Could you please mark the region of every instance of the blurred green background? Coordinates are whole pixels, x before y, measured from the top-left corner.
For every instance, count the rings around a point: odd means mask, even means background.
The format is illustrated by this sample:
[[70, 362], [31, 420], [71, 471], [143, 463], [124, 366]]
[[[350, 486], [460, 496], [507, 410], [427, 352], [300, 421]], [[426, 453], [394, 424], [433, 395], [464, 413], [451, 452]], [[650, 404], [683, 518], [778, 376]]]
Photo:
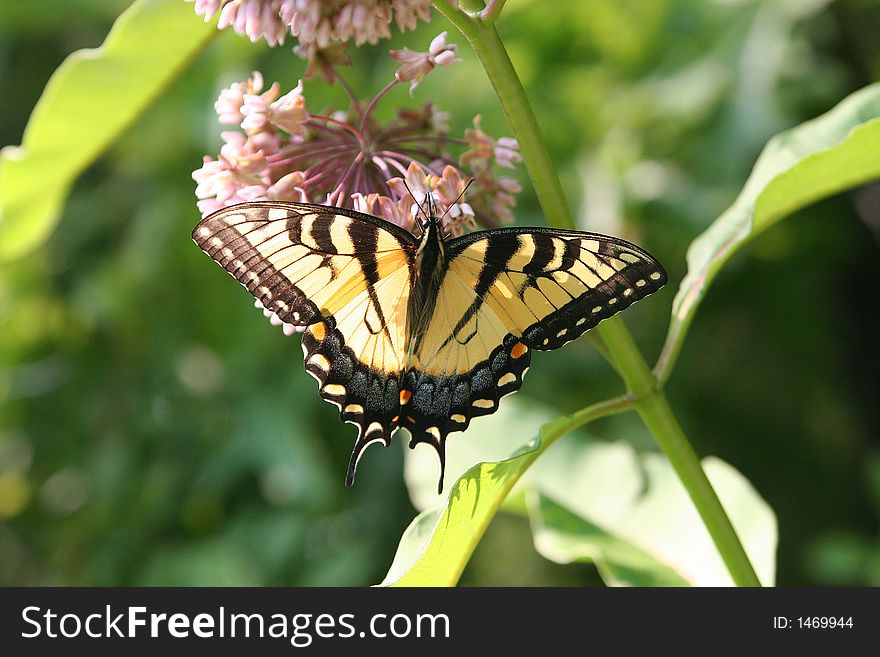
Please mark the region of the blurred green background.
[[[0, 265], [0, 584], [127, 585], [366, 585], [380, 581], [414, 512], [402, 479], [402, 446], [367, 452], [354, 489], [342, 486], [354, 429], [342, 425], [302, 370], [299, 346], [255, 311], [247, 294], [197, 249], [188, 236], [198, 217], [190, 174], [220, 143], [213, 103], [220, 89], [258, 69], [290, 90], [305, 69], [287, 45], [272, 50], [227, 32], [218, 37], [135, 125], [76, 183], [60, 224], [48, 242], [24, 259]], [[650, 361], [659, 352], [688, 243], [734, 200], [764, 142], [775, 133], [824, 112], [849, 93], [880, 77], [880, 4], [870, 0], [673, 0], [540, 2], [509, 0], [499, 27], [528, 91], [582, 227], [632, 238], [656, 255], [669, 271], [671, 285], [624, 316]], [[880, 188], [876, 184], [814, 205], [769, 231], [730, 263], [700, 309], [667, 393], [698, 453], [717, 455], [740, 470], [776, 511], [779, 522], [779, 585], [880, 585], [880, 443], [877, 439]], [[0, 144], [19, 144], [29, 114], [53, 70], [75, 49], [99, 46], [125, 0], [27, 3], [2, 0], [0, 4]], [[431, 25], [356, 52], [346, 78], [365, 97], [382, 88], [394, 71], [387, 48], [422, 48], [444, 28], [466, 61], [429, 76], [411, 99], [401, 87], [380, 108], [388, 117], [397, 105], [432, 100], [450, 113], [453, 133], [462, 131], [478, 113], [490, 135], [510, 134], [490, 87], [463, 38], [437, 15]], [[461, 580], [466, 585], [578, 585], [600, 583], [593, 567], [552, 565], [533, 551], [527, 519], [502, 513], [493, 523]], [[620, 382], [586, 340], [536, 359], [522, 394], [565, 413], [622, 390]], [[649, 436], [633, 418], [597, 424], [597, 434], [653, 450]], [[343, 104], [342, 91], [315, 80], [305, 86], [309, 107]], [[544, 223], [527, 183], [517, 215], [521, 224]], [[480, 422], [451, 442], [480, 439]]]

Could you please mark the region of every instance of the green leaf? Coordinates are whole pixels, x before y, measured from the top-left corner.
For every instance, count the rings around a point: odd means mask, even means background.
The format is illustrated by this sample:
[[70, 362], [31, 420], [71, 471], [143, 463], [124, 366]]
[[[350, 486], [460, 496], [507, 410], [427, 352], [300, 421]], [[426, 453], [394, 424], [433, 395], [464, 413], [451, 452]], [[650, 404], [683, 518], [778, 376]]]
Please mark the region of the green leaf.
[[706, 231], [693, 241], [687, 253], [688, 273], [682, 281], [674, 301], [669, 332], [657, 369], [661, 379], [668, 377], [695, 312], [711, 283], [725, 262], [751, 239], [784, 217], [818, 200], [880, 177], [880, 83], [875, 83], [849, 96], [826, 114], [772, 138], [761, 154], [739, 197]]
[[187, 62], [199, 52], [216, 32], [214, 27], [201, 21], [189, 5], [178, 0], [137, 0], [117, 19], [101, 48], [79, 51], [69, 56], [51, 77], [27, 124], [21, 147], [5, 147], [0, 154], [0, 260], [21, 256], [47, 238], [57, 222], [70, 187], [78, 174], [98, 157], [153, 101], [178, 74]]
[[540, 440], [533, 440], [508, 459], [496, 462], [479, 463], [467, 471], [452, 487], [448, 500], [441, 506], [422, 512], [404, 532], [392, 565], [381, 586], [452, 586], [456, 584], [473, 551], [491, 520], [513, 486], [539, 453], [541, 444]]
[[[444, 502], [428, 506], [428, 501], [436, 498], [436, 494], [426, 492], [426, 486], [436, 486], [436, 457], [431, 465], [415, 450], [407, 451], [406, 480], [414, 505], [423, 510], [404, 532], [391, 567], [381, 585], [450, 586], [456, 583], [491, 519], [501, 507], [522, 514], [527, 513], [522, 495], [510, 496], [510, 492], [539, 455], [550, 448], [560, 437], [597, 418], [625, 411], [633, 404], [629, 398], [616, 398], [588, 406], [572, 414], [547, 421], [553, 414], [547, 409], [514, 397], [499, 413], [482, 419], [480, 434], [457, 446], [460, 454], [447, 461], [447, 472], [463, 472]], [[474, 463], [473, 454], [490, 455], [509, 452], [509, 445], [519, 443], [536, 422], [541, 422], [538, 439], [527, 442], [509, 458], [478, 463], [468, 468], [463, 463]]]
[[[529, 475], [534, 487], [529, 503], [536, 549], [555, 562], [594, 561], [606, 584], [643, 586], [672, 585], [728, 586], [734, 584], [691, 500], [667, 459], [658, 453], [637, 454], [627, 442], [581, 444], [574, 441], [561, 441], [544, 455]], [[776, 521], [773, 512], [742, 475], [723, 461], [709, 457], [701, 462], [764, 585], [772, 585], [775, 577]]]
[[564, 564], [581, 561], [594, 563], [605, 583], [612, 586], [686, 586], [690, 583], [674, 569], [629, 541], [587, 521], [546, 497], [533, 494], [530, 504], [535, 545], [541, 554], [552, 561]]
[[405, 585], [405, 577], [408, 570], [418, 562], [430, 540], [438, 521], [444, 512], [445, 504], [432, 509], [428, 509], [417, 515], [404, 532], [400, 541], [391, 566], [380, 586], [397, 585]]

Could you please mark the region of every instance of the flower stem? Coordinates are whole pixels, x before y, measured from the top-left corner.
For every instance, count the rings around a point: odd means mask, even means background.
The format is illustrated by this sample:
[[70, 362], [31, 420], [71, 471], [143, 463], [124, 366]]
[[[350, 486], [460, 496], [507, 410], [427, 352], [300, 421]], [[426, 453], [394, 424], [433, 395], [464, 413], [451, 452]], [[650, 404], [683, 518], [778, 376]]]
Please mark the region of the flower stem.
[[370, 115], [378, 103], [392, 88], [398, 84], [398, 80], [394, 79], [385, 86], [370, 102], [364, 111], [361, 117], [361, 121], [359, 129], [361, 134], [366, 134], [367, 123]]
[[353, 108], [358, 115], [362, 115], [362, 108], [359, 100], [350, 86], [342, 75], [337, 70], [334, 66], [329, 66], [329, 68], [332, 72], [336, 80], [340, 82], [340, 84], [348, 96]]
[[[759, 581], [740, 541], [697, 457], [670, 408], [660, 386], [619, 317], [613, 317], [601, 323], [596, 330], [602, 338], [613, 365], [625, 381], [629, 392], [636, 400], [634, 405], [641, 418], [667, 457], [690, 496], [733, 580], [738, 586], [761, 586]], [[516, 138], [539, 201], [551, 226], [562, 228], [575, 228], [574, 222], [554, 165], [525, 92], [493, 23], [481, 21], [454, 7], [445, 0], [437, 0], [434, 4], [465, 36], [478, 56], [494, 88]]]
[[579, 427], [598, 419], [623, 412], [632, 409], [637, 400], [631, 395], [623, 395], [589, 405], [573, 413], [546, 424], [542, 428], [542, 443], [541, 452], [546, 451], [557, 439]]

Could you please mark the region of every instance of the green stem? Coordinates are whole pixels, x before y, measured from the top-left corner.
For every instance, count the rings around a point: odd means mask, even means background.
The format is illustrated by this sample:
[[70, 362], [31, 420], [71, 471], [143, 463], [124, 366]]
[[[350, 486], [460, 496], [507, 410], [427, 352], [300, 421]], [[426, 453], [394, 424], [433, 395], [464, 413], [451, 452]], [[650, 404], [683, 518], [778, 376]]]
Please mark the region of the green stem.
[[485, 7], [479, 14], [480, 19], [485, 22], [492, 22], [500, 15], [506, 0], [487, 0]]
[[623, 395], [596, 403], [578, 410], [570, 415], [559, 418], [542, 426], [540, 432], [542, 444], [535, 456], [545, 451], [558, 439], [577, 428], [600, 418], [621, 413], [633, 408], [637, 401], [633, 395]]
[[[660, 386], [619, 317], [613, 317], [601, 323], [596, 330], [602, 338], [613, 365], [622, 376], [635, 403], [635, 408], [676, 471], [679, 478], [689, 494], [735, 583], [740, 586], [761, 586], [759, 581], [740, 541], [697, 457], [670, 408]], [[437, 0], [434, 4], [465, 36], [478, 56], [493, 86], [519, 145], [531, 180], [549, 225], [561, 228], [575, 228], [574, 222], [554, 165], [525, 92], [494, 25], [472, 17], [443, 0]], [[548, 427], [548, 434], [559, 436]]]
[[485, 3], [481, 0], [459, 0], [459, 5], [462, 9], [469, 17], [487, 22], [491, 22], [495, 20], [502, 10], [506, 0], [485, 0]]

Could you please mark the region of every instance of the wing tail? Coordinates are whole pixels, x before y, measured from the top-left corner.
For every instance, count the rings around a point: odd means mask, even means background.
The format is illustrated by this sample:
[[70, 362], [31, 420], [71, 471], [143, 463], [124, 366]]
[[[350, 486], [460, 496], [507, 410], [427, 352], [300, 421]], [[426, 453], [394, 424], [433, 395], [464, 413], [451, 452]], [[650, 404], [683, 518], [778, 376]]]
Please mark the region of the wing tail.
[[518, 390], [529, 367], [530, 351], [516, 336], [510, 335], [484, 361], [469, 366], [468, 370], [459, 374], [431, 374], [419, 369], [410, 369], [404, 377], [402, 399], [406, 401], [400, 412], [400, 424], [411, 433], [410, 449], [421, 443], [428, 443], [438, 452], [441, 472], [438, 492], [442, 492], [445, 463], [445, 444], [449, 434], [466, 430], [473, 417], [491, 414], [497, 410], [501, 398]]

